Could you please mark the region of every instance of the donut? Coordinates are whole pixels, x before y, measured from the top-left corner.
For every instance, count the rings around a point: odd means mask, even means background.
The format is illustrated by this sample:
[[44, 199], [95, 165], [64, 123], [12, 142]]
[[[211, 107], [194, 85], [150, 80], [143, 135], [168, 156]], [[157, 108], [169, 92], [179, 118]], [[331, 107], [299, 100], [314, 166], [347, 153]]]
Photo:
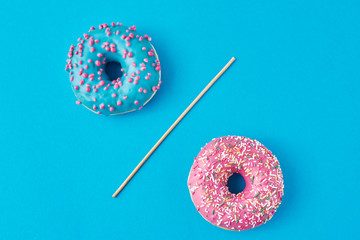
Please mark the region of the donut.
[[[259, 142], [245, 137], [231, 136], [227, 136], [214, 139], [205, 145], [195, 159], [190, 172], [188, 180], [188, 186], [191, 198], [198, 212], [209, 222], [216, 226], [229, 230], [240, 231], [254, 228], [270, 220], [282, 201], [283, 191], [283, 177], [278, 160], [270, 151]], [[227, 182], [230, 176], [235, 173], [238, 173], [242, 175], [245, 181], [246, 186], [244, 190], [238, 194], [234, 194], [229, 191], [227, 186]]]
[[[77, 99], [76, 103], [83, 106], [96, 113], [106, 115], [113, 115], [125, 113], [141, 109], [154, 95], [159, 90], [161, 82], [161, 74], [160, 61], [148, 35], [140, 36], [136, 30], [135, 26], [129, 27], [125, 27], [122, 23], [114, 23], [108, 24], [102, 24], [97, 28], [93, 27], [81, 37], [77, 39], [77, 44], [71, 46], [69, 51], [65, 69], [69, 73], [69, 77], [72, 89]], [[107, 71], [107, 67], [111, 65], [120, 70], [115, 80]]]

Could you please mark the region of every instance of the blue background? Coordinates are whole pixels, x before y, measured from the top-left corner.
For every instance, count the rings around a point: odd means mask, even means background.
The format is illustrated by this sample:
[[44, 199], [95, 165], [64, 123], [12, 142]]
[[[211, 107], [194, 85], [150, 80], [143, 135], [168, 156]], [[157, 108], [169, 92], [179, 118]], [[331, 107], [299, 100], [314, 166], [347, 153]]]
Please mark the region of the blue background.
[[[358, 1], [328, 1], [310, 0], [288, 1], [135, 1], [29, 1], [1, 0], [0, 15], [1, 116], [0, 121], [0, 239], [273, 239], [338, 239], [354, 238], [358, 235], [359, 193], [360, 79], [359, 69], [360, 43], [360, 5]], [[213, 138], [225, 135], [241, 135], [259, 140], [279, 158], [285, 179], [285, 195], [282, 204], [270, 222], [258, 228], [244, 232], [231, 232], [212, 226], [197, 213], [189, 196], [186, 181], [193, 160], [204, 145]], [[119, 21], [129, 26], [135, 24], [141, 33], [150, 35], [161, 60], [163, 85], [151, 102], [141, 111], [115, 117], [99, 116], [76, 104], [64, 67], [68, 49], [90, 26]], [[118, 197], [114, 200], [111, 195], [153, 145], [187, 106], [232, 56], [238, 59], [174, 130]]]

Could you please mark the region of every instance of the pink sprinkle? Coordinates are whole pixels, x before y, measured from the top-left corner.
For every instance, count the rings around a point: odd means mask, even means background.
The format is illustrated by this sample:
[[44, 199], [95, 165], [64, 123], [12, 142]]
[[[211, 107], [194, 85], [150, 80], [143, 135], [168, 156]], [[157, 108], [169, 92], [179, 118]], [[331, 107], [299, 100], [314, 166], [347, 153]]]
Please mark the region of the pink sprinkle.
[[116, 49], [115, 48], [111, 48], [111, 52], [115, 53], [116, 51]]
[[110, 24], [114, 27], [115, 27], [115, 23], [113, 22]]
[[141, 86], [138, 91], [139, 92], [141, 93], [143, 90], [143, 88]]
[[95, 48], [93, 47], [91, 47], [90, 50], [90, 52], [95, 52]]
[[85, 33], [84, 34], [84, 38], [87, 39], [89, 38], [89, 35]]
[[116, 93], [114, 93], [113, 92], [112, 97], [116, 98], [114, 97], [117, 97]]
[[98, 66], [102, 65], [101, 64], [101, 62], [97, 60], [96, 62], [95, 60], [95, 65]]
[[130, 41], [132, 39], [130, 37], [126, 37], [125, 40], [126, 41]]
[[107, 51], [110, 51], [110, 47], [105, 47], [106, 52]]
[[111, 32], [108, 32], [106, 33], [108, 37], [109, 36], [111, 35]]
[[99, 39], [94, 39], [96, 40], [93, 42], [98, 43], [100, 42]]
[[149, 51], [151, 52], [148, 52], [148, 54], [150, 57], [154, 55], [153, 52]]
[[90, 92], [91, 90], [88, 86], [86, 89], [87, 92]]
[[160, 71], [161, 69], [158, 65], [155, 69], [156, 71]]
[[143, 36], [139, 37], [139, 41], [143, 41], [143, 37], [141, 37]]
[[92, 98], [94, 99], [92, 100], [96, 102], [98, 100], [96, 98]]
[[152, 87], [152, 91], [156, 91], [158, 89], [155, 87], [156, 86]]
[[137, 82], [140, 78], [140, 76], [136, 76], [135, 79]]
[[128, 78], [127, 80], [130, 84], [133, 80], [132, 78]]
[[122, 35], [121, 38], [124, 39], [126, 38], [126, 35]]
[[79, 90], [79, 86], [76, 85], [74, 88], [75, 90]]
[[89, 58], [88, 63], [92, 63], [92, 59], [90, 59]]
[[116, 32], [116, 35], [119, 35], [120, 33], [120, 31], [118, 29]]
[[149, 76], [146, 76], [145, 79], [148, 80], [149, 80]]
[[83, 79], [79, 81], [79, 84], [82, 85], [84, 84], [84, 80]]
[[138, 70], [135, 72], [138, 74], [140, 74], [140, 71]]
[[114, 107], [110, 107], [109, 109], [111, 112], [114, 111]]
[[127, 50], [123, 50], [123, 54], [127, 55], [126, 54], [128, 53]]
[[147, 93], [147, 90], [145, 89], [144, 88], [143, 93]]
[[132, 34], [131, 32], [129, 35], [130, 38], [133, 38], [134, 36], [133, 32]]
[[117, 105], [119, 106], [123, 104], [122, 103], [121, 101], [117, 101]]
[[99, 105], [100, 109], [104, 109], [105, 106], [104, 103], [102, 103]]
[[76, 101], [76, 104], [79, 105], [82, 103], [80, 101]]
[[144, 62], [146, 62], [147, 64], [148, 60], [147, 57], [146, 59], [145, 57]]
[[104, 87], [104, 90], [108, 90], [109, 88], [108, 87]]
[[128, 57], [132, 57], [133, 55], [130, 51], [128, 54]]
[[135, 99], [134, 104], [138, 105], [136, 104], [138, 104], [140, 103], [136, 100]]
[[135, 73], [131, 73], [131, 77], [135, 77]]
[[93, 110], [97, 110], [97, 108], [94, 104], [93, 106]]
[[116, 46], [113, 42], [112, 44], [111, 42], [110, 47], [115, 47]]
[[94, 42], [91, 38], [89, 41], [89, 45], [92, 46], [93, 46]]
[[98, 53], [97, 55], [99, 58], [103, 57], [103, 54], [102, 53]]
[[123, 53], [123, 57], [122, 55], [123, 59], [126, 59], [126, 56], [128, 55], [124, 54]]
[[136, 67], [138, 65], [134, 62], [133, 61], [132, 66]]
[[83, 73], [82, 76], [83, 78], [87, 78], [88, 76], [88, 74], [87, 73]]
[[118, 89], [119, 87], [120, 86], [116, 83], [114, 86], [114, 89]]
[[146, 67], [143, 67], [139, 70], [143, 71], [146, 70]]
[[130, 42], [127, 42], [126, 45], [127, 47], [131, 46]]
[[85, 65], [84, 68], [87, 69], [90, 67], [87, 65]]
[[101, 80], [99, 83], [100, 86], [103, 86], [105, 84], [104, 80]]
[[134, 83], [136, 86], [138, 83], [138, 81], [135, 80]]
[[74, 79], [74, 77], [72, 75], [70, 78], [71, 83]]
[[146, 47], [143, 47], [142, 50], [146, 50]]
[[126, 100], [127, 98], [127, 96], [124, 96], [123, 99]]

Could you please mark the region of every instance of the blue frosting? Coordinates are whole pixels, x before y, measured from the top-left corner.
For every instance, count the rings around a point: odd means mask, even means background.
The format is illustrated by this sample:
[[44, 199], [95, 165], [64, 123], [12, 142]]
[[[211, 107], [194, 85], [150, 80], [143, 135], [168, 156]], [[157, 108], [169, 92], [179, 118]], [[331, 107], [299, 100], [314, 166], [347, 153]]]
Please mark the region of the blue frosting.
[[[135, 27], [127, 27], [114, 23], [108, 26], [105, 24], [99, 26], [99, 29], [92, 28], [83, 38], [79, 38], [76, 46], [71, 46], [68, 57], [66, 68], [70, 75], [71, 86], [78, 100], [77, 103], [83, 105], [94, 112], [106, 115], [112, 115], [124, 113], [142, 108], [153, 96], [159, 88], [161, 83], [160, 78], [161, 75], [160, 64], [155, 50], [150, 42], [151, 38], [146, 35], [143, 37], [138, 35]], [[105, 67], [107, 62], [116, 62], [120, 63], [124, 73], [120, 79], [109, 79], [105, 71]]]

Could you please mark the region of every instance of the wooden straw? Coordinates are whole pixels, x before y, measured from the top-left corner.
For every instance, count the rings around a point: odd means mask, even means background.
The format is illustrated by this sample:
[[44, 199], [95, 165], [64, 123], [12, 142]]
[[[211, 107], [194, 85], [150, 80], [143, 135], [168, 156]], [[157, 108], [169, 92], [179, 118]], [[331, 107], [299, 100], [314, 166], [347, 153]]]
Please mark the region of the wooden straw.
[[229, 67], [235, 60], [234, 56], [231, 59], [223, 68], [208, 84], [201, 92], [185, 110], [171, 126], [165, 133], [152, 148], [140, 162], [136, 167], [112, 196], [114, 199], [131, 179], [146, 161], [156, 149], [163, 141], [176, 126], [192, 108], [198, 101], [207, 91], [217, 80]]

